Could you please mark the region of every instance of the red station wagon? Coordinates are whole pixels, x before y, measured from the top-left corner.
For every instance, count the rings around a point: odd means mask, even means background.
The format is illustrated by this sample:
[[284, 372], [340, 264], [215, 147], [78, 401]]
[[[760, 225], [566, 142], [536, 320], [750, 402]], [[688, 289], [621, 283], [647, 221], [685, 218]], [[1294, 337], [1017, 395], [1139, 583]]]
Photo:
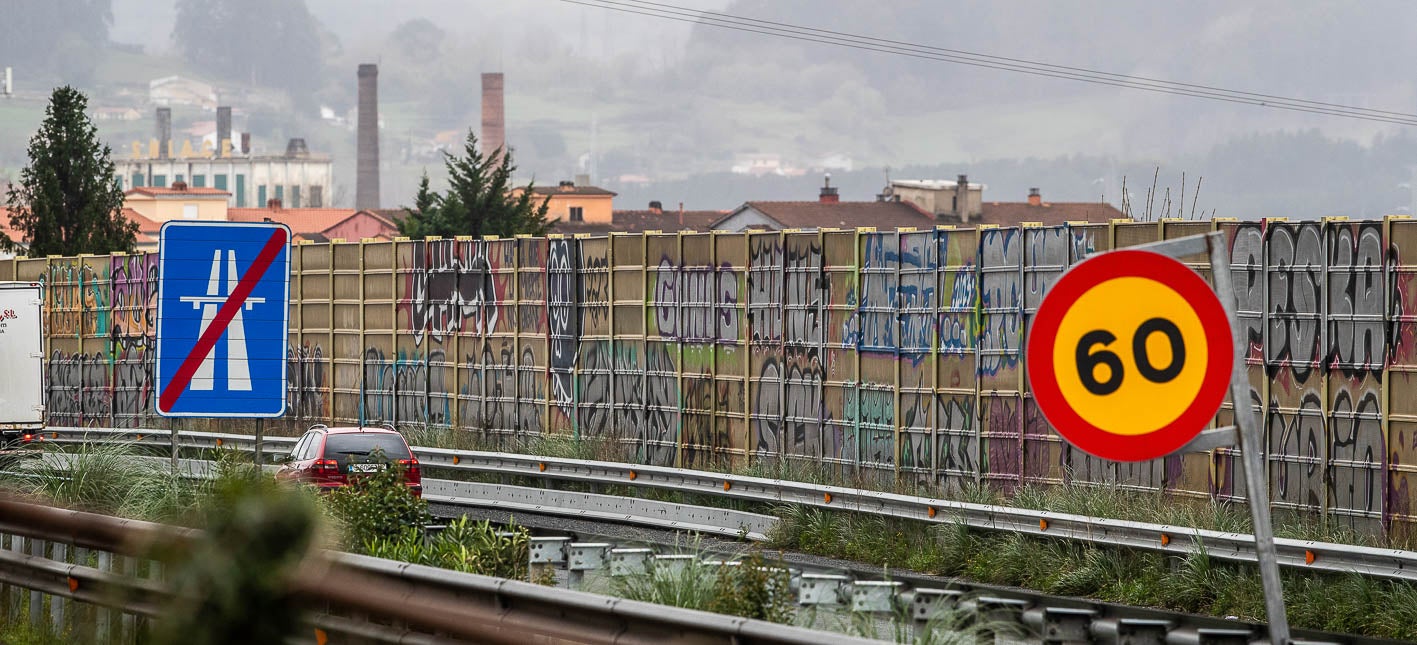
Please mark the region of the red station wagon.
[[[400, 464], [404, 471], [405, 481], [414, 495], [421, 497], [422, 489], [419, 462], [413, 456], [403, 436], [390, 428], [350, 427], [332, 428], [317, 424], [303, 435], [277, 473], [279, 479], [304, 482], [325, 490], [349, 485], [349, 476], [378, 472], [388, 468], [394, 463]], [[378, 453], [382, 453], [383, 459], [378, 459]]]

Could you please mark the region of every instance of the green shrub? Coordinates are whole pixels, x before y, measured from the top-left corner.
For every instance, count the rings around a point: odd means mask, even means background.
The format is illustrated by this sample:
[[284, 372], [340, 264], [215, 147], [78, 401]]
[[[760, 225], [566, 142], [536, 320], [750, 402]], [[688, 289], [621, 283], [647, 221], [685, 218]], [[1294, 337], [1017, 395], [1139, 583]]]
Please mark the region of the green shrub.
[[712, 612], [780, 623], [790, 623], [794, 617], [794, 605], [790, 585], [790, 575], [786, 568], [770, 566], [759, 552], [755, 552], [741, 560], [739, 565], [720, 567], [714, 581], [714, 591], [707, 608]]
[[513, 524], [504, 529], [497, 527], [487, 520], [473, 521], [464, 516], [450, 522], [445, 529], [426, 539], [422, 530], [414, 527], [405, 527], [395, 534], [367, 539], [361, 546], [363, 552], [371, 556], [483, 575], [514, 579], [525, 579], [527, 575], [529, 536], [528, 531]]
[[419, 532], [431, 519], [426, 501], [414, 496], [404, 481], [402, 468], [390, 468], [384, 471], [350, 479], [350, 485], [332, 490], [326, 497], [327, 509], [344, 530], [344, 546], [357, 550], [372, 541], [387, 538], [399, 538], [408, 528]]

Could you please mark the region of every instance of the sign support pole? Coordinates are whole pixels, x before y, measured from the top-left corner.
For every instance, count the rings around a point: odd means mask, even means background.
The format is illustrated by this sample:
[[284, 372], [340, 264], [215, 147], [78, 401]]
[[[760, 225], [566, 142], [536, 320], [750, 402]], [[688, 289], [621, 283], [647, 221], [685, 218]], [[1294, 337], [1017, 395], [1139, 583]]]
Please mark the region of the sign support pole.
[[1273, 645], [1286, 645], [1291, 641], [1273, 534], [1261, 434], [1261, 429], [1257, 427], [1245, 367], [1246, 342], [1236, 314], [1236, 299], [1224, 235], [1220, 232], [1211, 232], [1206, 237], [1213, 280], [1220, 300], [1230, 321], [1234, 348], [1234, 370], [1231, 382], [1231, 396], [1236, 427], [1239, 435], [1248, 500], [1254, 526], [1254, 535], [1269, 627], [1270, 640]]
[[[265, 417], [260, 417], [256, 419], [255, 448], [254, 458], [257, 469], [261, 469], [264, 463], [263, 443], [264, 427]], [[1271, 552], [1273, 552], [1272, 545]]]

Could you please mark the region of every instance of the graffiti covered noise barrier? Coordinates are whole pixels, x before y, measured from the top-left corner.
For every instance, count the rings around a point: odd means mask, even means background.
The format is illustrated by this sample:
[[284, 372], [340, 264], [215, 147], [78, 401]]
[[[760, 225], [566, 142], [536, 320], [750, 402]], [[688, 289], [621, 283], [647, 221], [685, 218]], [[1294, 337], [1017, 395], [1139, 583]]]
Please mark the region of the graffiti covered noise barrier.
[[[1417, 222], [1393, 217], [1382, 221], [1163, 221], [1011, 228], [616, 234], [609, 237], [406, 240], [295, 246], [288, 358], [290, 421], [469, 427], [510, 441], [552, 433], [609, 439], [636, 462], [705, 468], [772, 459], [826, 468], [840, 474], [956, 488], [978, 482], [1008, 488], [1030, 483], [1101, 482], [1224, 499], [1243, 499], [1239, 459], [1228, 449], [1133, 464], [1102, 462], [1071, 448], [1049, 427], [1028, 390], [1022, 347], [1037, 306], [1063, 271], [1093, 252], [1219, 230], [1228, 242], [1252, 399], [1263, 421], [1271, 497], [1276, 508], [1317, 513], [1356, 529], [1408, 529], [1417, 518]], [[154, 254], [11, 260], [0, 263], [0, 277], [45, 283], [49, 417], [53, 424], [131, 426], [158, 423], [152, 412], [152, 353], [157, 264]], [[1200, 256], [1189, 264], [1204, 275], [1210, 268]], [[1215, 422], [1230, 423], [1228, 403]]]

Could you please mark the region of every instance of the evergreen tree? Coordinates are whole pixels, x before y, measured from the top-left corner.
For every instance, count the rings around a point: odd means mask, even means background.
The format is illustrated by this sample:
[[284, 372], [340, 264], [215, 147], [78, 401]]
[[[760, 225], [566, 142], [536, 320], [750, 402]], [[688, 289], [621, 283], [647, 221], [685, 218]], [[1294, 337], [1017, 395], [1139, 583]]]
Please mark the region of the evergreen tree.
[[469, 130], [462, 156], [446, 154], [445, 165], [449, 180], [449, 188], [441, 194], [431, 191], [426, 173], [421, 180], [415, 203], [409, 214], [398, 222], [400, 234], [417, 239], [427, 236], [453, 237], [459, 235], [495, 235], [509, 237], [519, 234], [544, 235], [550, 230], [550, 224], [546, 219], [549, 197], [537, 203], [531, 182], [514, 194], [510, 179], [516, 169], [510, 153], [503, 150], [489, 158], [480, 153], [476, 136]]
[[[85, 114], [87, 98], [69, 85], [53, 90], [44, 120], [29, 146], [30, 165], [21, 171], [19, 181], [6, 192], [11, 226], [22, 234], [31, 258], [50, 255], [105, 254], [117, 251], [133, 252], [138, 226], [121, 215], [124, 195], [115, 175], [110, 148], [99, 140], [97, 130]], [[5, 239], [4, 244], [14, 251], [14, 242]]]

